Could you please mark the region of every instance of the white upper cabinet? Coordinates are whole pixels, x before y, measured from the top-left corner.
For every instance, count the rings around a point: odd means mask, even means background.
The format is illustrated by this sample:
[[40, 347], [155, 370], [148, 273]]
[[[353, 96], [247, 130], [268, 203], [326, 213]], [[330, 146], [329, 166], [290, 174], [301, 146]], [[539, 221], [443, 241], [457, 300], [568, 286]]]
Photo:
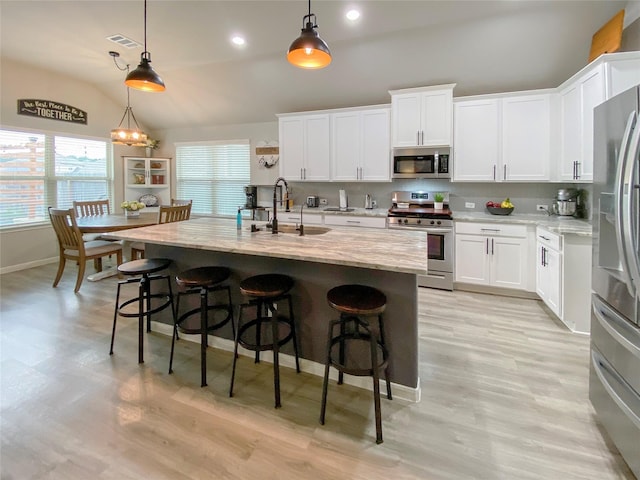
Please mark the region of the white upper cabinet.
[[453, 91], [455, 84], [443, 85], [390, 91], [392, 102], [391, 112], [392, 124], [392, 147], [439, 146], [450, 146], [452, 139], [452, 125]]
[[545, 90], [532, 92], [481, 96], [461, 98], [454, 101], [454, 122], [453, 181], [489, 182], [548, 181], [550, 177], [551, 93]]
[[316, 113], [314, 114], [288, 114], [279, 116], [280, 175], [289, 181], [330, 181], [331, 144], [330, 135], [330, 118], [328, 113]]
[[386, 107], [378, 108], [356, 109], [331, 113], [332, 166], [331, 171], [331, 179], [335, 181], [390, 181], [390, 109]]
[[640, 84], [640, 52], [623, 52], [602, 55], [560, 86], [557, 93], [559, 130], [558, 146], [559, 156], [552, 179], [559, 181], [591, 182], [593, 178], [593, 109], [606, 100], [631, 87]]

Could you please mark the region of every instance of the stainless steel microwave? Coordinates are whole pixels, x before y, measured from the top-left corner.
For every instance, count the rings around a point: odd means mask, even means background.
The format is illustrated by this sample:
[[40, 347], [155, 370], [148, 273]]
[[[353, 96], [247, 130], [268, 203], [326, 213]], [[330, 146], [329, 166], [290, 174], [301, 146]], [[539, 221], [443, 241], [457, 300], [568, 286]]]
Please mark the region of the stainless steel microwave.
[[421, 148], [417, 149], [395, 149], [393, 160], [393, 178], [451, 178], [452, 169], [450, 152], [450, 148]]

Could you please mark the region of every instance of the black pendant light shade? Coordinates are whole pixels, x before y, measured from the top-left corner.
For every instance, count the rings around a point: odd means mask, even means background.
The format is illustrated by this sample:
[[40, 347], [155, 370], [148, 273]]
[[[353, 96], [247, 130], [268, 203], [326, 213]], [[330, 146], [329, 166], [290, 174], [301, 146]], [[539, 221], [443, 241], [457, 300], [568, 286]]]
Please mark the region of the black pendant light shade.
[[309, 1], [309, 14], [303, 17], [303, 26], [300, 36], [290, 45], [287, 55], [287, 60], [292, 64], [298, 67], [308, 69], [316, 69], [323, 68], [330, 64], [332, 59], [330, 51], [326, 43], [321, 39], [316, 31], [317, 26], [315, 14], [311, 14], [310, 0]]
[[162, 92], [166, 88], [163, 80], [153, 69], [150, 64], [151, 62], [151, 56], [147, 49], [147, 44], [146, 40], [147, 36], [147, 0], [144, 0], [144, 50], [141, 56], [141, 61], [137, 68], [130, 72], [126, 77], [125, 84], [129, 87], [139, 90], [150, 92]]
[[154, 92], [160, 92], [165, 90], [165, 84], [161, 77], [155, 72], [151, 66], [150, 53], [146, 51], [141, 54], [141, 61], [137, 68], [130, 72], [126, 77], [125, 84], [129, 87], [143, 91]]

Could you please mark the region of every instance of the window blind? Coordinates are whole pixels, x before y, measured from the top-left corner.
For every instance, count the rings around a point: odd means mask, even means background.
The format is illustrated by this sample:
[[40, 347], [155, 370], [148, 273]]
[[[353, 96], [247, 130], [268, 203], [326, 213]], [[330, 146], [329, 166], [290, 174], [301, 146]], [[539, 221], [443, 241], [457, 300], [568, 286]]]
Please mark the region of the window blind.
[[112, 205], [114, 198], [113, 174], [111, 146], [107, 141], [57, 136], [50, 134], [0, 130], [0, 227], [43, 222], [48, 220], [47, 207], [71, 208], [73, 200], [109, 199]]
[[202, 142], [191, 144], [181, 143], [176, 145], [176, 194], [179, 199], [193, 199], [192, 213], [199, 214], [208, 214], [225, 216], [236, 214], [238, 207], [243, 206], [245, 202], [244, 186], [250, 182], [250, 149], [249, 140], [235, 140], [219, 142]]

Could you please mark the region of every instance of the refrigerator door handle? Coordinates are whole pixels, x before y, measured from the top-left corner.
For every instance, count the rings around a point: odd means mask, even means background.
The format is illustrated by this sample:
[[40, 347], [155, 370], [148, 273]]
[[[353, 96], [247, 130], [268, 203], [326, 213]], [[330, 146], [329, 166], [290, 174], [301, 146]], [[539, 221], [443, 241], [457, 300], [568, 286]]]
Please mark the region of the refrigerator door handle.
[[627, 250], [625, 255], [632, 283], [636, 294], [640, 293], [640, 267], [638, 264], [638, 251], [636, 242], [638, 241], [634, 234], [633, 227], [633, 219], [637, 218], [638, 212], [634, 210], [634, 200], [637, 193], [633, 183], [638, 167], [638, 159], [640, 147], [640, 126], [636, 120], [636, 126], [631, 138], [629, 146], [624, 174], [623, 187], [624, 191], [623, 214], [623, 220], [622, 227], [624, 238], [624, 245]]
[[621, 273], [624, 277], [624, 281], [628, 291], [631, 296], [635, 297], [635, 290], [632, 278], [630, 275], [628, 251], [624, 243], [625, 239], [623, 228], [623, 223], [625, 220], [623, 216], [623, 210], [625, 186], [625, 180], [624, 178], [627, 167], [629, 144], [631, 133], [635, 126], [637, 119], [635, 110], [630, 113], [627, 121], [617, 160], [617, 165], [615, 181], [614, 200], [614, 206], [615, 226], [617, 248], [620, 255], [623, 268]]
[[623, 347], [640, 361], [640, 337], [636, 333], [634, 338], [627, 333], [630, 328], [627, 321], [622, 318], [614, 311], [604, 304], [604, 302], [594, 295], [592, 301], [593, 314], [600, 325]]
[[609, 378], [621, 386], [617, 388], [625, 387], [628, 388], [625, 381], [613, 368], [609, 367], [608, 362], [596, 351], [592, 349], [591, 356], [592, 363], [595, 372], [602, 385], [615, 403], [626, 416], [634, 423], [637, 428], [640, 428], [640, 418], [624, 401], [616, 391]]

